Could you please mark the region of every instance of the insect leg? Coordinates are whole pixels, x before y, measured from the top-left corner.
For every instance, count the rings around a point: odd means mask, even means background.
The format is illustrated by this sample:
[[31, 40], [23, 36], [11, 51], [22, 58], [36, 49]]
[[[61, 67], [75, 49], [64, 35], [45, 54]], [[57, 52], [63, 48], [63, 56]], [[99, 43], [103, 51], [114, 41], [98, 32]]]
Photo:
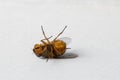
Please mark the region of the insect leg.
[[67, 27], [66, 25], [65, 28], [61, 31], [63, 32], [60, 32], [54, 40], [55, 41], [64, 31]]
[[43, 40], [41, 40], [42, 43], [46, 45], [47, 43]]
[[53, 58], [53, 53], [51, 52], [48, 56], [46, 61], [49, 62], [47, 61], [51, 58]]
[[42, 32], [45, 38], [50, 45], [50, 42], [47, 38], [43, 29], [43, 26], [41, 26]]
[[[48, 39], [52, 38], [54, 36], [51, 36], [47, 38]], [[47, 39], [42, 39], [42, 40], [46, 40]]]
[[49, 58], [48, 56], [46, 62], [48, 62]]
[[[54, 48], [58, 55], [62, 54], [54, 47]], [[56, 53], [55, 55], [57, 56]]]
[[[54, 36], [51, 36], [47, 38], [48, 39], [52, 38]], [[42, 39], [42, 40], [46, 40], [47, 39]]]
[[[48, 44], [43, 40], [45, 40], [47, 39], [43, 39], [40, 41], [44, 44]], [[53, 36], [48, 37], [50, 38], [46, 38], [49, 39]]]
[[54, 57], [53, 52], [53, 47], [51, 45], [50, 57], [51, 58], [53, 58]]
[[70, 48], [65, 48], [68, 49], [72, 49]]

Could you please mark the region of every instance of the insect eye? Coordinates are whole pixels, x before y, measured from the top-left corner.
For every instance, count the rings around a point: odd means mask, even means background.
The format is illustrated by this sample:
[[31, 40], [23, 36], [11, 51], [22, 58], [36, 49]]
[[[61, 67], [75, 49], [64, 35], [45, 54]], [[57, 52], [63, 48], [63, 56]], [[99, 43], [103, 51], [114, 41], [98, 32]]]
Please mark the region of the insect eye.
[[39, 47], [34, 48], [37, 49], [39, 49]]

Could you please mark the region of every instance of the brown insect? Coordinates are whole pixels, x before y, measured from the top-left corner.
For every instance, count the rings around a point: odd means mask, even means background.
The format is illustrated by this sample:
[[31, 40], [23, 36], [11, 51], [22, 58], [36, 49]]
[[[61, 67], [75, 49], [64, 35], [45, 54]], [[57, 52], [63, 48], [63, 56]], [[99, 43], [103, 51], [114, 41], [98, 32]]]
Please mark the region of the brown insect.
[[[42, 26], [41, 25], [42, 32], [44, 36], [45, 39], [43, 39], [41, 40], [42, 44], [35, 44], [34, 47], [33, 51], [36, 55], [36, 56], [40, 57], [41, 56], [49, 59], [50, 58], [56, 58], [64, 54], [66, 50], [66, 49], [70, 49], [71, 48], [66, 48], [66, 43], [68, 42], [63, 41], [65, 40], [57, 39], [64, 31], [67, 27], [66, 25], [65, 28], [61, 31], [63, 32], [61, 32], [56, 36], [58, 37], [55, 37], [53, 41], [48, 40], [52, 37], [52, 36], [48, 38], [46, 36]], [[69, 43], [70, 39], [70, 38], [65, 37], [69, 40], [67, 40]]]

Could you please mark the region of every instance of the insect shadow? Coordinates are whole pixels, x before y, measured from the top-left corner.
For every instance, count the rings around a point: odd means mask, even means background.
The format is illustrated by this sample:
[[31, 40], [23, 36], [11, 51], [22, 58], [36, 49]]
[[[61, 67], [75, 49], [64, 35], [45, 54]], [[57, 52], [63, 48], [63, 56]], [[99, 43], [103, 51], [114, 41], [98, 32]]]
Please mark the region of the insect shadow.
[[57, 58], [54, 59], [73, 59], [78, 57], [78, 54], [72, 53], [67, 53]]
[[[54, 59], [74, 59], [80, 56], [77, 55], [79, 54], [73, 53], [67, 53], [59, 57], [53, 58]], [[45, 59], [47, 58], [41, 57], [39, 58], [44, 59]]]

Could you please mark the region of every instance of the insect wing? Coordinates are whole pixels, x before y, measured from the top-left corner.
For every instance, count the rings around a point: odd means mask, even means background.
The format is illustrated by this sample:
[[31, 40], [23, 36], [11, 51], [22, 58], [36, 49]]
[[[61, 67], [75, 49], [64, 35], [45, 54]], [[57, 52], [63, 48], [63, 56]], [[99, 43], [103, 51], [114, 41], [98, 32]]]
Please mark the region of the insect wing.
[[68, 37], [63, 37], [58, 39], [64, 41], [67, 45], [71, 43], [72, 39]]

